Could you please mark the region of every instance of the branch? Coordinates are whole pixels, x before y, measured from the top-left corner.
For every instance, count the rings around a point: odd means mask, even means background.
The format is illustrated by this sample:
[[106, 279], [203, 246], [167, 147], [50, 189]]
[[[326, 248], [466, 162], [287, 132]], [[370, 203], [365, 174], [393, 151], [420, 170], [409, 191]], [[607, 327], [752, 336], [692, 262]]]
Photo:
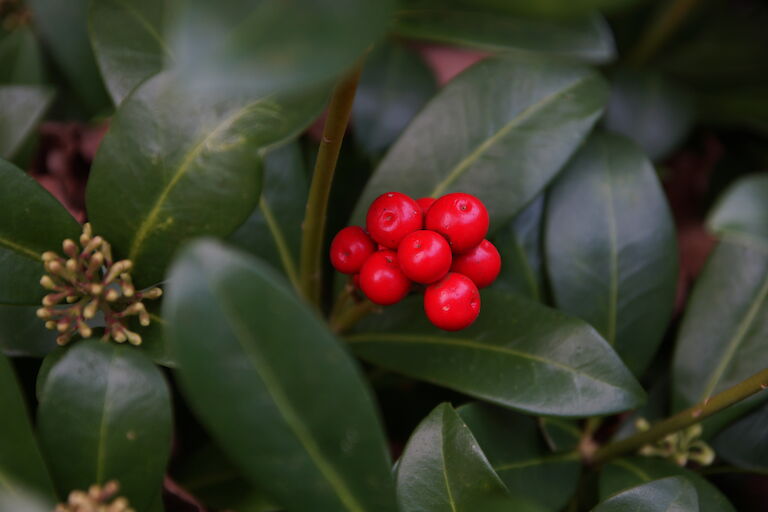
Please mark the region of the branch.
[[629, 62], [637, 65], [641, 65], [648, 61], [666, 42], [694, 7], [695, 7], [699, 0], [676, 0], [666, 4], [661, 10], [653, 19], [636, 46], [632, 50], [628, 58]]
[[671, 433], [677, 432], [697, 423], [721, 410], [739, 402], [762, 390], [768, 388], [768, 368], [698, 404], [652, 426], [649, 430], [638, 433], [630, 437], [604, 446], [596, 452], [590, 462], [595, 465], [599, 465], [619, 456], [636, 451], [645, 445], [656, 441]]

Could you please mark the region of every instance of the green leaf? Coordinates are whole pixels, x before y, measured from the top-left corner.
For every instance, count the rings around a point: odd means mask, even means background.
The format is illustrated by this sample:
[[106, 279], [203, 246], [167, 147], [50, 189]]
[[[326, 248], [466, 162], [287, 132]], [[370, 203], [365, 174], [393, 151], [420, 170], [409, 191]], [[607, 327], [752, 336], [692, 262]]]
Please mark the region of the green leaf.
[[541, 505], [543, 509], [555, 512], [563, 509], [576, 489], [581, 469], [578, 453], [574, 452], [555, 454], [551, 454], [540, 432], [535, 419], [511, 411], [480, 403], [472, 403], [458, 409], [458, 413], [474, 435], [483, 451], [487, 455], [492, 467], [513, 495], [527, 498]]
[[[488, 206], [493, 228], [503, 225], [541, 191], [583, 141], [601, 113], [607, 90], [600, 76], [589, 68], [533, 56], [516, 55], [482, 61], [456, 78], [430, 101], [389, 151], [374, 173], [357, 205], [353, 220], [359, 224], [372, 200], [384, 192], [398, 190], [415, 198], [457, 191], [474, 194]], [[435, 136], [435, 126], [441, 127], [440, 136]]]
[[699, 498], [695, 489], [686, 479], [679, 477], [669, 477], [638, 486], [610, 498], [593, 509], [594, 512], [625, 512], [629, 510], [636, 512], [699, 512]]
[[62, 242], [66, 238], [76, 238], [80, 232], [79, 226], [63, 206], [34, 180], [22, 171], [10, 164], [0, 160], [0, 216], [3, 220], [0, 224], [0, 304], [38, 304], [44, 295], [44, 290], [38, 283], [44, 271], [40, 255], [47, 250], [59, 250]]
[[233, 93], [245, 92], [261, 96], [278, 91], [290, 91], [333, 80], [352, 65], [387, 30], [393, 10], [393, 0], [378, 0], [374, 2], [361, 2], [357, 0], [336, 0], [332, 2], [318, 2], [314, 0], [296, 0], [289, 2], [281, 0], [224, 0], [213, 3], [206, 0], [188, 0], [177, 4], [168, 24], [170, 48], [183, 79], [181, 86]]
[[173, 351], [179, 363], [178, 372], [183, 390], [194, 411], [229, 457], [242, 469], [244, 476], [286, 508], [297, 511], [334, 510], [395, 512], [396, 508], [384, 437], [370, 393], [356, 365], [321, 321], [266, 264], [210, 241], [201, 241], [185, 249], [171, 270], [169, 291], [164, 310]]
[[[35, 315], [39, 305], [32, 306], [0, 305], [0, 351], [8, 356], [43, 357], [56, 347], [55, 337], [50, 330], [46, 329], [43, 321]], [[30, 283], [30, 287], [39, 285]], [[38, 274], [42, 274], [42, 270], [38, 270]]]
[[362, 322], [358, 331], [347, 338], [353, 351], [362, 358], [381, 367], [452, 389], [483, 400], [534, 414], [580, 417], [609, 414], [634, 408], [642, 402], [644, 394], [640, 386], [607, 343], [590, 327], [583, 322], [529, 300], [488, 289], [482, 296], [482, 311], [476, 323], [461, 332], [448, 333], [439, 330], [427, 322], [418, 297], [389, 308], [387, 312]]
[[27, 26], [20, 26], [3, 36], [0, 40], [0, 84], [42, 84], [45, 80], [46, 74], [42, 51], [36, 36], [31, 27]]
[[114, 478], [120, 485], [120, 495], [125, 496], [136, 510], [143, 510], [152, 505], [161, 488], [171, 446], [172, 425], [170, 393], [162, 374], [138, 349], [95, 340], [84, 340], [67, 349], [63, 356], [51, 355], [59, 359], [50, 368], [43, 384], [38, 413], [38, 424], [41, 440], [59, 491], [63, 495], [74, 489], [86, 490], [93, 483], [102, 484]]
[[[436, 408], [419, 425], [411, 436], [397, 465], [396, 475], [398, 500], [401, 512], [454, 512], [460, 510], [484, 510], [489, 503], [501, 503], [508, 498], [508, 491], [494, 471], [485, 455], [470, 431], [450, 404], [444, 403]], [[514, 508], [522, 512], [530, 509]]]
[[368, 57], [357, 89], [352, 114], [352, 126], [356, 140], [369, 155], [377, 156], [390, 146], [429, 99], [435, 94], [437, 87], [435, 78], [431, 70], [416, 52], [401, 44], [394, 42], [382, 45]]
[[699, 498], [700, 512], [735, 512], [734, 508], [717, 488], [695, 472], [680, 467], [664, 459], [643, 457], [628, 457], [614, 460], [606, 465], [601, 472], [599, 483], [599, 491], [601, 499], [606, 499], [613, 495], [631, 488], [656, 480], [669, 477], [680, 477], [685, 479], [694, 486]]
[[741, 468], [760, 471], [768, 471], [768, 434], [766, 430], [768, 426], [768, 404], [764, 404], [743, 417], [720, 432], [714, 439], [712, 444], [718, 456]]
[[615, 57], [615, 48], [612, 33], [605, 19], [596, 11], [572, 19], [549, 19], [508, 13], [500, 9], [480, 9], [476, 6], [446, 5], [443, 1], [429, 0], [399, 11], [396, 15], [395, 32], [401, 36], [496, 52], [524, 50], [600, 63], [608, 62]]
[[627, 69], [620, 69], [613, 74], [611, 85], [611, 93], [605, 115], [604, 124], [607, 130], [627, 136], [636, 142], [652, 160], [661, 160], [680, 145], [691, 130], [694, 120], [694, 102], [686, 90], [673, 82], [658, 74]]
[[[614, 10], [636, 3], [638, 0], [538, 0], [534, 2], [527, 0], [445, 0], [443, 4], [495, 10], [511, 14], [539, 17], [565, 18], [587, 14], [597, 10], [605, 11]], [[406, 6], [416, 6], [428, 4], [434, 0], [400, 0]]]
[[753, 237], [768, 243], [768, 177], [764, 174], [754, 174], [740, 178], [724, 192], [710, 214], [707, 222], [709, 229], [719, 235], [728, 235]]
[[577, 421], [553, 417], [543, 417], [539, 419], [540, 428], [547, 444], [552, 451], [561, 451], [576, 450], [581, 440], [582, 434]]
[[732, 128], [742, 128], [754, 131], [764, 136], [768, 135], [768, 86], [747, 86], [735, 87], [706, 94], [697, 95], [697, 102], [701, 109], [701, 118], [705, 123]]
[[52, 1], [48, 0], [27, 0], [27, 5], [31, 8], [36, 30], [40, 33], [47, 47], [56, 63], [76, 92], [80, 100], [91, 114], [97, 114], [109, 107], [109, 100], [96, 64], [87, 31], [87, 13], [89, 0]]
[[[36, 492], [47, 498], [55, 498], [53, 483], [41, 455], [24, 400], [13, 370], [8, 359], [0, 353], [0, 409], [3, 419], [0, 423], [0, 492], [6, 492], [10, 494], [18, 494], [25, 489]], [[20, 510], [0, 507], [3, 511]]]
[[297, 266], [301, 236], [301, 225], [305, 214], [308, 189], [307, 177], [301, 149], [297, 142], [292, 142], [269, 152], [264, 159], [264, 184], [258, 207], [251, 214], [245, 223], [228, 239], [235, 245], [265, 260], [284, 273], [294, 285], [298, 286]]
[[178, 464], [179, 471], [174, 476], [175, 480], [187, 491], [203, 502], [207, 507], [217, 510], [236, 510], [240, 512], [271, 512], [277, 510], [276, 506], [271, 505], [262, 493], [254, 489], [243, 477], [241, 473], [224, 455], [219, 449], [212, 445], [208, 445], [193, 453]]
[[108, 90], [115, 105], [119, 105], [135, 87], [147, 78], [161, 71], [166, 59], [172, 59], [164, 33], [164, 24], [167, 14], [167, 2], [152, 0], [93, 0], [90, 4], [88, 15], [89, 28], [93, 50]]
[[55, 505], [55, 500], [51, 499], [42, 499], [38, 496], [32, 493], [24, 492], [9, 492], [0, 487], [0, 510], [18, 512], [50, 512]]
[[630, 369], [639, 376], [650, 362], [662, 339], [673, 310], [677, 282], [678, 258], [673, 220], [663, 191], [652, 165], [633, 143], [620, 136], [598, 133], [579, 151], [553, 185], [547, 203], [546, 249], [548, 270], [555, 302], [558, 308], [581, 318], [593, 325], [616, 350]]
[[[713, 251], [693, 291], [677, 338], [673, 364], [673, 409], [679, 410], [696, 404], [768, 367], [768, 353], [765, 349], [765, 340], [768, 335], [768, 245], [761, 245], [750, 240], [725, 238]], [[708, 420], [713, 423], [718, 418], [727, 418], [763, 397], [763, 392], [743, 405], [732, 407]]]
[[142, 326], [137, 322], [134, 322], [132, 330], [139, 332], [142, 338], [141, 349], [157, 364], [173, 368], [177, 365], [167, 338], [166, 327], [166, 321], [161, 315], [162, 302], [152, 302], [147, 305], [147, 309], [150, 316], [150, 325], [146, 327]]
[[494, 232], [493, 242], [499, 251], [503, 263], [500, 274], [494, 284], [495, 288], [518, 293], [534, 300], [542, 302], [544, 298], [543, 244], [544, 194], [540, 195], [521, 211], [510, 221]]
[[143, 287], [161, 280], [173, 254], [182, 241], [201, 235], [230, 235], [256, 207], [261, 186], [261, 154], [264, 148], [296, 134], [319, 113], [325, 95], [317, 93], [290, 98], [194, 95], [179, 86], [173, 75], [164, 73], [153, 78], [134, 91], [122, 104], [96, 155], [87, 189], [87, 207], [95, 232], [109, 240], [118, 255], [134, 261], [134, 279]]
[[33, 85], [5, 85], [0, 87], [0, 158], [10, 159], [14, 157], [23, 144], [36, 127], [53, 99], [53, 92], [49, 87]]

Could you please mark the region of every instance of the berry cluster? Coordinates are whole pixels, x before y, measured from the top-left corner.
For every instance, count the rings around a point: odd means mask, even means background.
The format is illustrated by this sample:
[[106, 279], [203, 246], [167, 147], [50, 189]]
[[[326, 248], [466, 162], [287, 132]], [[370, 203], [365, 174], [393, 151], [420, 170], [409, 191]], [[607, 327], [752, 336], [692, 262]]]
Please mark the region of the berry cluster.
[[448, 331], [460, 330], [472, 324], [480, 312], [480, 295], [478, 289], [490, 285], [499, 274], [501, 262], [498, 250], [485, 238], [489, 224], [489, 217], [485, 206], [474, 196], [463, 193], [451, 193], [437, 199], [429, 198], [413, 199], [402, 193], [388, 192], [375, 199], [369, 208], [366, 219], [366, 230], [356, 226], [346, 227], [337, 234], [331, 244], [330, 255], [333, 266], [340, 272], [352, 275], [355, 283], [372, 302], [381, 305], [389, 305], [399, 302], [414, 288], [414, 283], [427, 286], [424, 292], [424, 309], [428, 318], [435, 326]]

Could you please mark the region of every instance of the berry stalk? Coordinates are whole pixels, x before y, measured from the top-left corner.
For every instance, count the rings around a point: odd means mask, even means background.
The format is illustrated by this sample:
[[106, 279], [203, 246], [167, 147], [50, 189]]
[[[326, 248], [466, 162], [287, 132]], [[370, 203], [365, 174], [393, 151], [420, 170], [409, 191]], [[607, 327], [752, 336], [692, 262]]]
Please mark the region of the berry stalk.
[[301, 290], [306, 299], [318, 306], [320, 302], [322, 279], [323, 243], [327, 218], [328, 202], [337, 161], [350, 116], [357, 87], [363, 67], [362, 59], [353, 69], [335, 88], [329, 107], [324, 127], [309, 193], [305, 216], [302, 226], [303, 232], [300, 259], [300, 280]]

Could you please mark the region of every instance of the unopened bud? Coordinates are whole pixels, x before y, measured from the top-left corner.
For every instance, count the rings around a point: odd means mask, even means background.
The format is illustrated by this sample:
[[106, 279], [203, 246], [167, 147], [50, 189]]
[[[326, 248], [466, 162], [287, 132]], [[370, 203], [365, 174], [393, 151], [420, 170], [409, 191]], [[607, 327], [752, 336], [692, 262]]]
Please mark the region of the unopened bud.
[[58, 303], [63, 297], [64, 296], [60, 293], [57, 293], [53, 294], [49, 294], [44, 297], [41, 303], [45, 306], [52, 306]]
[[113, 328], [112, 331], [112, 336], [115, 341], [119, 343], [124, 343], [127, 339], [127, 337], [125, 333], [122, 328]]
[[119, 292], [117, 290], [113, 289], [109, 289], [105, 295], [105, 299], [109, 302], [113, 302], [117, 300], [120, 296]]
[[45, 251], [41, 256], [41, 258], [43, 262], [47, 262], [52, 261], [58, 259], [58, 255], [54, 252], [50, 251]]
[[145, 311], [143, 311], [139, 313], [139, 323], [144, 327], [146, 327], [150, 325], [150, 315]]
[[56, 343], [61, 346], [66, 345], [69, 341], [71, 339], [71, 335], [69, 334], [62, 334], [56, 338]]
[[140, 335], [136, 333], [126, 329], [125, 333], [127, 336], [129, 342], [133, 345], [137, 346], [141, 344], [142, 343], [142, 339]]
[[97, 296], [101, 294], [103, 290], [103, 285], [99, 284], [91, 284], [89, 290], [91, 295]]
[[69, 295], [65, 297], [66, 302], [70, 304], [74, 303], [78, 301], [78, 296], [74, 295]]
[[50, 318], [52, 313], [49, 309], [45, 308], [38, 308], [36, 311], [36, 316], [41, 319], [45, 319]]
[[52, 320], [49, 320], [45, 322], [45, 327], [50, 330], [55, 330], [56, 328], [57, 323], [56, 322]]
[[94, 299], [88, 304], [87, 304], [83, 310], [83, 317], [86, 319], [90, 319], [94, 317], [97, 311], [98, 307], [98, 299]]
[[78, 331], [80, 335], [84, 338], [88, 338], [92, 336], [92, 331], [91, 327], [86, 324], [83, 320], [78, 319], [77, 326], [78, 324]]
[[49, 290], [56, 290], [57, 286], [53, 279], [49, 276], [45, 275], [41, 277], [40, 282], [41, 286]]
[[65, 265], [66, 269], [70, 272], [76, 272], [76, 271], [78, 267], [78, 262], [75, 258], [71, 258], [67, 260]]
[[66, 318], [61, 318], [58, 322], [56, 326], [57, 330], [62, 333], [68, 330], [71, 324], [70, 320]]
[[78, 249], [77, 245], [73, 240], [69, 239], [65, 239], [62, 244], [62, 248], [65, 254], [66, 254], [72, 258], [76, 258], [78, 255]]
[[100, 236], [96, 236], [85, 245], [82, 252], [82, 256], [86, 256], [90, 254], [95, 250], [102, 244], [103, 240]]
[[157, 287], [156, 287], [142, 293], [142, 297], [145, 298], [152, 300], [156, 299], [162, 296], [163, 292], [161, 288]]

